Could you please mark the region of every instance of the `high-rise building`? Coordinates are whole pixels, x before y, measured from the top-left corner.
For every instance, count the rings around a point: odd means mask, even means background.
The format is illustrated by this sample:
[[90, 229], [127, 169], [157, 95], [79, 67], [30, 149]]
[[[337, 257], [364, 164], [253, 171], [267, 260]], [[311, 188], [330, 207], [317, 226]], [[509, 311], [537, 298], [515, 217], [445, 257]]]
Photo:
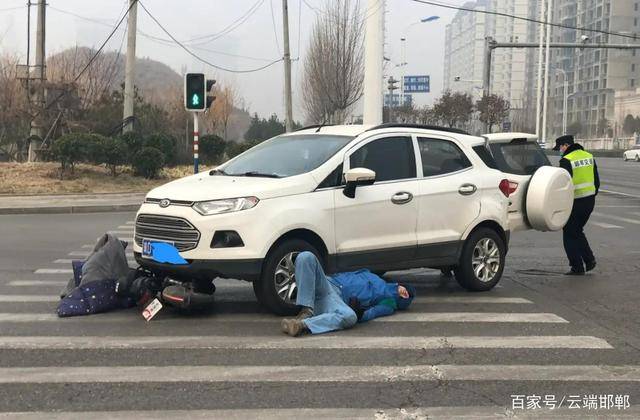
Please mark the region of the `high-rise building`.
[[[451, 23], [446, 26], [445, 41], [444, 80], [444, 90], [466, 92], [477, 98], [482, 92], [483, 62], [483, 56], [485, 41], [488, 31], [486, 27], [488, 15], [461, 10], [457, 12]], [[490, 0], [477, 0], [479, 1], [464, 3], [463, 8], [485, 11]]]
[[[569, 131], [577, 131], [582, 138], [604, 137], [610, 135], [622, 121], [615, 120], [615, 99], [617, 91], [636, 89], [640, 84], [640, 53], [633, 50], [591, 49], [568, 49], [552, 49], [549, 118], [550, 133], [560, 134], [562, 130], [564, 90], [564, 73], [568, 82], [567, 119]], [[554, 0], [554, 21], [576, 27], [631, 34], [640, 32], [640, 0]], [[630, 40], [618, 36], [578, 31], [572, 29], [554, 28], [553, 35], [553, 42], [626, 43]]]
[[[459, 11], [446, 29], [444, 86], [445, 90], [469, 92], [476, 99], [482, 95], [485, 38], [490, 36], [499, 42], [525, 42], [529, 40], [529, 27], [525, 20], [517, 20], [503, 16], [466, 11]], [[528, 51], [521, 49], [496, 49], [494, 53], [491, 72], [491, 93], [502, 96], [510, 102], [512, 111], [510, 117], [515, 127], [522, 129], [525, 123], [523, 119], [527, 102], [527, 87]], [[511, 15], [526, 16], [530, 13], [530, 4], [535, 0], [480, 0], [464, 4], [466, 9], [483, 10]]]

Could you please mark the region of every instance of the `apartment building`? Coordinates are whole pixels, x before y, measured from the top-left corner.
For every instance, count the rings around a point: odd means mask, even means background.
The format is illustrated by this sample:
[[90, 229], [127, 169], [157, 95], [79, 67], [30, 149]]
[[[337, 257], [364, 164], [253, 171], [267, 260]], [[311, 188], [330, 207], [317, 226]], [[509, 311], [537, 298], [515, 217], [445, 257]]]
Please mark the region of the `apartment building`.
[[[602, 137], [611, 135], [622, 125], [622, 121], [617, 121], [615, 110], [616, 92], [635, 89], [640, 86], [640, 52], [627, 50], [593, 49], [557, 49], [552, 51], [549, 115], [550, 131], [555, 135], [562, 133], [564, 89], [564, 77], [565, 73], [568, 81], [567, 120], [570, 131], [579, 131], [580, 136], [586, 138]], [[555, 0], [553, 13], [554, 21], [577, 27], [630, 34], [640, 33], [640, 0]], [[554, 28], [552, 40], [556, 42], [619, 43], [635, 42], [619, 36], [578, 31], [570, 29]]]
[[[485, 38], [489, 36], [500, 42], [527, 42], [529, 37], [529, 27], [526, 21], [513, 19], [506, 17], [460, 10], [447, 27], [445, 40], [444, 89], [469, 93], [476, 99], [482, 95], [482, 86]], [[523, 128], [516, 121], [523, 120], [528, 80], [528, 51], [521, 49], [496, 49], [494, 53], [491, 75], [491, 92], [505, 97], [511, 104], [512, 110], [510, 118], [516, 127]], [[483, 10], [513, 15], [526, 16], [530, 13], [530, 4], [534, 0], [478, 0], [480, 1], [465, 3], [464, 8], [476, 10]]]

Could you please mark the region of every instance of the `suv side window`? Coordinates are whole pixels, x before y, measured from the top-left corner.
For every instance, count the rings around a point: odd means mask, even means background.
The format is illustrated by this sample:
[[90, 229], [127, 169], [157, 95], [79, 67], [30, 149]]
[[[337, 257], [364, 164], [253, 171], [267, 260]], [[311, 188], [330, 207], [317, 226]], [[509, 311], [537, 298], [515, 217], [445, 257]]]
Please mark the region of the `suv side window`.
[[446, 140], [426, 138], [417, 138], [422, 159], [423, 173], [424, 177], [436, 176], [459, 171], [471, 167], [472, 164], [464, 153], [455, 143]]
[[350, 168], [354, 168], [361, 167], [373, 170], [376, 174], [376, 182], [415, 178], [416, 176], [416, 167], [415, 156], [411, 137], [389, 137], [372, 141], [363, 146], [350, 156]]

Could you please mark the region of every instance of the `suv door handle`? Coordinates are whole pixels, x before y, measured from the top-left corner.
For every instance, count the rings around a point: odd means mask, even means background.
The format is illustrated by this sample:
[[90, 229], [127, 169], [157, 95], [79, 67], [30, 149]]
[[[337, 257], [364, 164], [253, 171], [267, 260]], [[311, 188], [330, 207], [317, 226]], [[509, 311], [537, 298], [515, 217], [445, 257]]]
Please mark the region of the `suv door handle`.
[[470, 195], [474, 194], [477, 190], [477, 187], [473, 184], [471, 184], [467, 183], [460, 186], [458, 192], [462, 195]]
[[411, 193], [407, 192], [399, 192], [392, 196], [391, 201], [395, 204], [400, 205], [408, 203], [413, 199], [413, 195]]

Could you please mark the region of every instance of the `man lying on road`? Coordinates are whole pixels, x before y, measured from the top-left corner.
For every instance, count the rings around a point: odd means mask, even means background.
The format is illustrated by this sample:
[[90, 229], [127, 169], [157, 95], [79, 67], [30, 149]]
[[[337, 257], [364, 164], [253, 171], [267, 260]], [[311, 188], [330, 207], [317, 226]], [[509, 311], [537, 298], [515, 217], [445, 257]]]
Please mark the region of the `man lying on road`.
[[353, 272], [339, 273], [332, 276], [326, 276], [319, 261], [312, 252], [302, 252], [297, 257], [295, 263], [296, 280], [298, 289], [296, 303], [301, 309], [296, 318], [286, 318], [281, 321], [282, 332], [295, 337], [308, 332], [316, 334], [349, 328], [359, 322], [365, 322], [377, 317], [391, 315], [397, 310], [407, 309], [415, 295], [415, 290], [411, 286], [385, 282], [383, 279], [367, 270], [360, 270]]

